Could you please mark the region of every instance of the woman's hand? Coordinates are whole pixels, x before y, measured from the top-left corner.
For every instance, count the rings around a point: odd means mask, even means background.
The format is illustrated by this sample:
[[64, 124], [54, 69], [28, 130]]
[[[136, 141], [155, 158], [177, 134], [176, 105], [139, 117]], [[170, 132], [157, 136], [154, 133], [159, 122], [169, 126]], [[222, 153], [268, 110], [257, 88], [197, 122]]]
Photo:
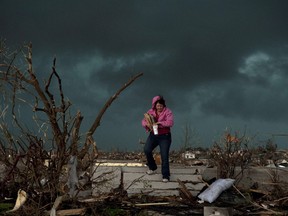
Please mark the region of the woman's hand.
[[147, 123], [147, 126], [151, 132], [152, 128], [153, 130], [153, 125], [152, 125], [149, 123]]

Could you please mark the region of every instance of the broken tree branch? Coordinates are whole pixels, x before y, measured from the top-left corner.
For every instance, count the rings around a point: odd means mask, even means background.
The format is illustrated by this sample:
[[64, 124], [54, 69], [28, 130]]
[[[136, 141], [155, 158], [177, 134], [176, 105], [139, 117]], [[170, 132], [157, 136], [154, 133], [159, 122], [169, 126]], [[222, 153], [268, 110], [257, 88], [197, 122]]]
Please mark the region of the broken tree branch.
[[83, 159], [84, 155], [88, 152], [90, 146], [93, 142], [90, 141], [93, 140], [92, 136], [97, 128], [100, 124], [102, 118], [104, 114], [108, 108], [113, 102], [121, 93], [124, 90], [130, 85], [138, 78], [143, 75], [143, 73], [139, 73], [129, 79], [127, 83], [126, 83], [112, 96], [111, 96], [102, 108], [96, 118], [94, 122], [90, 128], [86, 136], [86, 140], [84, 145], [79, 156], [80, 159]]
[[91, 136], [95, 131], [100, 124], [101, 119], [105, 112], [112, 103], [120, 94], [123, 90], [124, 90], [130, 85], [138, 78], [144, 74], [142, 73], [140, 73], [130, 78], [130, 80], [126, 83], [111, 97], [109, 99], [105, 104], [99, 113], [90, 129], [89, 130], [87, 136]]

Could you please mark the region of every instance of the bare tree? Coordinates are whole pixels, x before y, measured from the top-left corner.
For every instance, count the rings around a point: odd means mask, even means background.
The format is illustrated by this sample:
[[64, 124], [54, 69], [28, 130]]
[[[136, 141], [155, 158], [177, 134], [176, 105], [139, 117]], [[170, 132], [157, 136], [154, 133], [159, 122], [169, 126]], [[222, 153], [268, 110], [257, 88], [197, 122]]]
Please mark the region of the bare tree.
[[[0, 131], [3, 135], [0, 141], [0, 163], [5, 164], [6, 169], [4, 178], [0, 179], [2, 189], [7, 187], [7, 182], [11, 184], [16, 181], [26, 182], [22, 186], [23, 189], [30, 190], [35, 196], [40, 194], [38, 190], [43, 192], [48, 189], [50, 195], [50, 199], [54, 200], [57, 195], [66, 192], [61, 179], [65, 170], [64, 168], [72, 157], [76, 158], [78, 162], [78, 169], [85, 171], [98, 156], [97, 146], [94, 140], [93, 135], [98, 127], [105, 112], [118, 96], [139, 77], [144, 73], [134, 75], [104, 104], [84, 138], [83, 145], [80, 145], [81, 141], [80, 130], [83, 117], [79, 110], [75, 115], [71, 115], [71, 102], [65, 98], [62, 86], [62, 81], [56, 69], [56, 58], [54, 58], [51, 72], [44, 83], [39, 82], [39, 75], [34, 71], [32, 59], [32, 44], [28, 44], [13, 52], [10, 53], [3, 39], [0, 43], [0, 90], [2, 94], [0, 110]], [[32, 131], [22, 120], [20, 116], [21, 110], [18, 106], [23, 106], [23, 103], [29, 106], [34, 113], [32, 117], [37, 126], [37, 130], [41, 131], [40, 135]], [[46, 150], [47, 145], [53, 146], [53, 151]], [[16, 134], [14, 128], [18, 129]], [[55, 86], [58, 88], [55, 93]], [[12, 123], [8, 123], [11, 119]]]
[[191, 128], [191, 125], [188, 123], [187, 122], [183, 128], [183, 137], [181, 141], [182, 141], [183, 149], [183, 151], [190, 150], [194, 147], [194, 148], [202, 146], [201, 145], [201, 141], [197, 132], [195, 128]]
[[[210, 158], [218, 168], [218, 178], [233, 178], [238, 177], [239, 174], [242, 174], [243, 170], [246, 169], [251, 161], [252, 152], [250, 151], [249, 146], [250, 138], [246, 136], [245, 131], [242, 135], [237, 132], [233, 134], [229, 131], [225, 131], [224, 135], [221, 138], [219, 142], [215, 141], [210, 151]], [[241, 172], [236, 174], [235, 172], [238, 165], [241, 169]]]

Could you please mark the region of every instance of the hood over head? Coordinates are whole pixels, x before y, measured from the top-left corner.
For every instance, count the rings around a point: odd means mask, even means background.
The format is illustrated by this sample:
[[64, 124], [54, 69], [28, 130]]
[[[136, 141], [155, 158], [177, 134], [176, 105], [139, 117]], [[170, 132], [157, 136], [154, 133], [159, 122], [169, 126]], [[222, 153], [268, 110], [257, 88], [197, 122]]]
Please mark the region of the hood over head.
[[152, 109], [156, 109], [155, 108], [157, 101], [162, 100], [164, 101], [164, 105], [165, 103], [165, 102], [164, 98], [162, 96], [156, 95], [158, 96], [153, 97], [152, 102]]

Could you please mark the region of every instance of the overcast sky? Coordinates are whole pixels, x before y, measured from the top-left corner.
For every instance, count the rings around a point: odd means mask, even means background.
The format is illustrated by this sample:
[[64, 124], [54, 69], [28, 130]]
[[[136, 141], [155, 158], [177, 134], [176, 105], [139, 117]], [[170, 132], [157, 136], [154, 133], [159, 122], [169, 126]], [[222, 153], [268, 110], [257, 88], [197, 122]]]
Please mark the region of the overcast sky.
[[[147, 135], [141, 125], [142, 116], [151, 106], [151, 100], [156, 94], [164, 95], [168, 107], [174, 112], [175, 122], [172, 132], [173, 140], [172, 147], [176, 149], [183, 146], [184, 127], [189, 125], [194, 137], [191, 145], [209, 147], [228, 129], [242, 133], [246, 129], [248, 136], [256, 136], [253, 145], [262, 144], [274, 134], [288, 134], [288, 12], [288, 0], [282, 0], [125, 0], [77, 0], [48, 0], [1, 0], [0, 27], [0, 37], [5, 38], [9, 45], [20, 45], [24, 42], [33, 42], [33, 62], [36, 73], [49, 75], [55, 55], [57, 59], [56, 71], [61, 75], [65, 95], [73, 104], [73, 109], [81, 111], [83, 116], [83, 131], [90, 126], [101, 108], [109, 97], [115, 93], [130, 77], [140, 72], [145, 73], [125, 90], [106, 112], [94, 136], [100, 150], [141, 150], [139, 139], [145, 140]], [[279, 147], [286, 148], [288, 137], [273, 136]]]

